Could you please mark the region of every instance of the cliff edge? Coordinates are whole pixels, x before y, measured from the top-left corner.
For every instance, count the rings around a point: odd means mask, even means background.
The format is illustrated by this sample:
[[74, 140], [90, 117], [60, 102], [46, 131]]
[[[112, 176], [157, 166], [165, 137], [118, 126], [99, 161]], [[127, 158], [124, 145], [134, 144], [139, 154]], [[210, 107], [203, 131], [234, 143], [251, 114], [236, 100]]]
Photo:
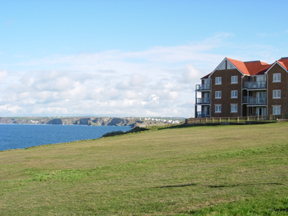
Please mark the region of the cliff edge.
[[41, 124], [74, 125], [78, 125], [101, 126], [129, 126], [134, 128], [135, 127], [145, 127], [155, 125], [165, 125], [167, 124], [163, 122], [153, 121], [147, 121], [141, 120], [138, 118], [129, 118], [107, 117], [88, 117], [86, 118], [76, 117], [54, 118], [46, 117], [0, 117], [0, 124]]

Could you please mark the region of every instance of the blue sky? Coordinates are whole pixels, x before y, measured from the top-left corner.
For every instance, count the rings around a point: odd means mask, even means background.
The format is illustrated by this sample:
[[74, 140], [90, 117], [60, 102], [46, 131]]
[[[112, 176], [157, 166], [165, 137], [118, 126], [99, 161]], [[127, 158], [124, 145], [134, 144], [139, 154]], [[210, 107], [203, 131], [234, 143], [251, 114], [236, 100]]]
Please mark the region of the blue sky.
[[0, 116], [54, 115], [96, 115], [119, 116], [180, 116], [189, 117], [194, 115], [194, 87], [200, 77], [213, 70], [225, 56], [244, 61], [259, 59], [270, 63], [284, 56], [288, 56], [288, 49], [287, 1], [196, 1], [176, 0], [101, 1], [77, 0], [10, 1], [0, 0]]

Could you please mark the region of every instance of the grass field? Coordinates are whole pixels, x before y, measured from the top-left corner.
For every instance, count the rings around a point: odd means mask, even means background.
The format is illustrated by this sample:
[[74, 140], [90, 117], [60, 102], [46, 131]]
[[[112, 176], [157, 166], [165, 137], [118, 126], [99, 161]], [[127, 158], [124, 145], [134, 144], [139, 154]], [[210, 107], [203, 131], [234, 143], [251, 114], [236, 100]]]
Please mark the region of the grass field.
[[25, 149], [0, 152], [0, 215], [288, 215], [288, 123], [276, 124], [232, 126], [206, 126], [156, 130], [86, 141], [42, 146]]

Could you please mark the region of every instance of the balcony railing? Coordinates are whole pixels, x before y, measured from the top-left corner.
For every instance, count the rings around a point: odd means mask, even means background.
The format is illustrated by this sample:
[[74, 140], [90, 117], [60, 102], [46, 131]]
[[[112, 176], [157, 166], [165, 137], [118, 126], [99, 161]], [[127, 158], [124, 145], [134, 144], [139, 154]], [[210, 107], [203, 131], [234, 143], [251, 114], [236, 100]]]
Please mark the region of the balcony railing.
[[203, 91], [210, 90], [210, 84], [197, 84], [196, 87], [196, 91]]
[[198, 111], [197, 114], [197, 118], [204, 117], [210, 117], [209, 113], [205, 112]]
[[210, 104], [210, 98], [197, 98], [196, 100], [196, 104]]
[[244, 88], [251, 89], [266, 89], [266, 82], [264, 81], [253, 82], [249, 81], [251, 82], [244, 82]]
[[249, 105], [265, 105], [266, 103], [266, 98], [262, 97], [248, 97], [247, 99], [247, 96], [244, 96], [243, 99], [243, 103], [247, 103]]

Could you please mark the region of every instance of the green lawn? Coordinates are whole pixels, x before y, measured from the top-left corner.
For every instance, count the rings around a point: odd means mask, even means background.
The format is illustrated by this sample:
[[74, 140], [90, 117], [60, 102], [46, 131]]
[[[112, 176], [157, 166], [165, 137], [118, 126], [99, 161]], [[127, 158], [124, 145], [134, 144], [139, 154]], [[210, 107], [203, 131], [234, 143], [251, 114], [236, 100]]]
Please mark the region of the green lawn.
[[283, 123], [276, 124], [232, 126], [205, 126], [156, 130], [86, 141], [35, 147], [22, 150], [16, 150], [0, 152], [0, 215], [288, 215], [288, 123]]

